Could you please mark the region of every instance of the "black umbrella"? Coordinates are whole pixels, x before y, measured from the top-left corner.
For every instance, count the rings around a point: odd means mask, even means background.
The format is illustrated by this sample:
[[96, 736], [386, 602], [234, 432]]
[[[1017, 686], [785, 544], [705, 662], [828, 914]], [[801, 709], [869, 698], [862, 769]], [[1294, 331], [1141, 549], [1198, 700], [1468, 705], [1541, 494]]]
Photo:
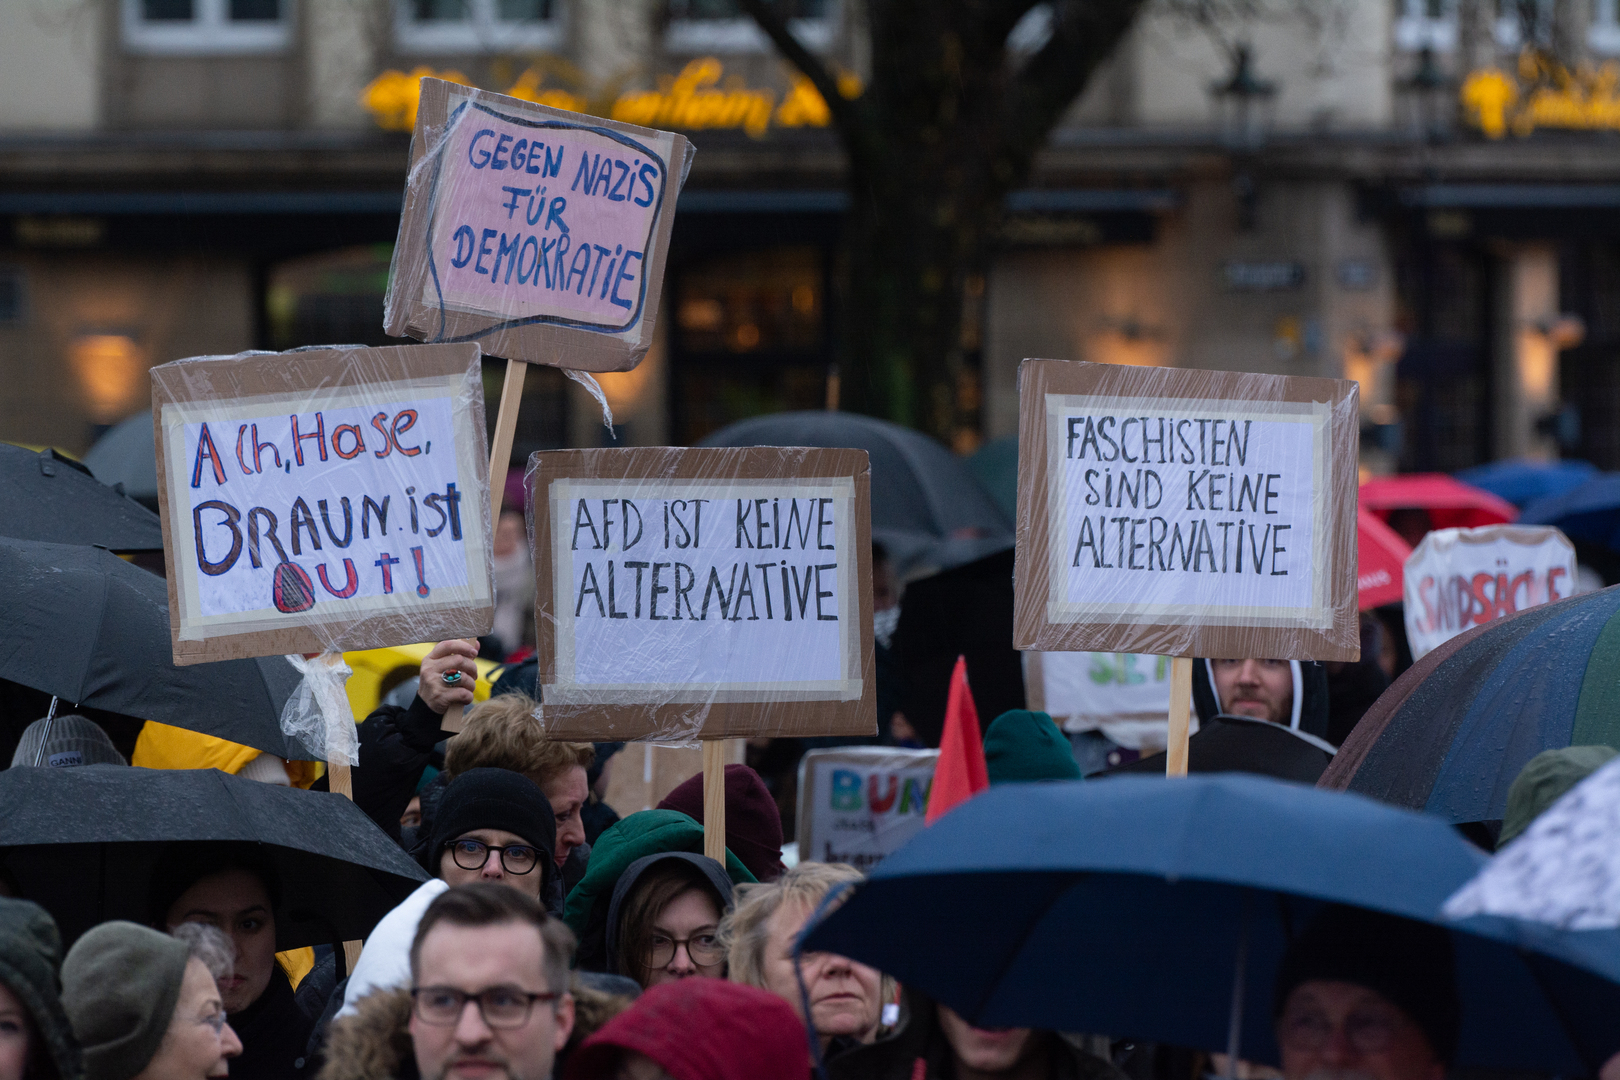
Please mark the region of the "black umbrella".
[[[1188, 772], [1194, 773], [1245, 772], [1313, 785], [1331, 762], [1333, 754], [1328, 744], [1271, 721], [1222, 714], [1200, 723], [1200, 728], [1189, 740]], [[1121, 773], [1165, 774], [1166, 755], [1161, 752], [1099, 774], [1105, 776]]]
[[0, 677], [58, 697], [63, 706], [83, 706], [194, 730], [290, 759], [320, 760], [280, 730], [281, 709], [301, 678], [282, 656], [177, 666], [172, 661], [166, 582], [102, 549], [0, 539]]
[[119, 490], [97, 481], [85, 467], [47, 450], [39, 453], [12, 444], [0, 444], [0, 504], [6, 511], [0, 518], [0, 535], [26, 540], [65, 544], [97, 545], [119, 552], [162, 551], [162, 536], [159, 516]]
[[227, 841], [254, 845], [277, 873], [282, 898], [276, 921], [278, 950], [365, 938], [377, 922], [425, 880], [426, 874], [356, 806], [344, 796], [259, 783], [214, 770], [153, 770], [113, 765], [68, 768], [13, 768], [0, 773], [0, 865], [24, 897], [40, 903], [54, 916], [68, 942], [101, 921], [120, 918], [146, 922], [154, 864], [176, 845]]
[[867, 450], [871, 465], [871, 523], [873, 539], [885, 545], [896, 571], [902, 578], [961, 565], [1014, 546], [1012, 524], [960, 459], [935, 439], [899, 425], [849, 412], [801, 411], [760, 416], [729, 425], [705, 438], [699, 445], [715, 447], [798, 446]]

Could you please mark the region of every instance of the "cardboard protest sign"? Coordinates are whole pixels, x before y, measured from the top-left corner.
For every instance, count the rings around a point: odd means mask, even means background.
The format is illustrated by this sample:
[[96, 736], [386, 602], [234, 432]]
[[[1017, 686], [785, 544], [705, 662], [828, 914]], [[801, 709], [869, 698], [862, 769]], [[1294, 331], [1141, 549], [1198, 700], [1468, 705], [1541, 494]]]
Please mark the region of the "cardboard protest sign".
[[651, 344], [676, 199], [693, 151], [683, 136], [561, 110], [436, 79], [423, 79], [405, 199], [385, 310], [387, 332], [429, 341], [478, 341], [487, 354], [587, 371], [615, 371], [635, 368]]
[[1020, 369], [1020, 431], [1015, 648], [1145, 653], [1156, 655], [1351, 660], [1359, 655], [1356, 601], [1357, 384], [1348, 381], [1025, 359]]
[[939, 751], [868, 746], [810, 750], [801, 760], [798, 783], [797, 840], [800, 860], [848, 864], [865, 871], [902, 846], [925, 826], [925, 813]]
[[1131, 749], [1161, 749], [1165, 746], [1171, 683], [1172, 658], [1122, 653], [1081, 652], [1025, 652], [1024, 657], [1026, 694], [1030, 708], [1048, 713], [1066, 733], [1100, 730], [1113, 742]]
[[531, 457], [528, 471], [530, 532], [538, 581], [536, 602], [543, 722], [552, 737], [601, 740], [651, 737], [664, 741], [751, 735], [869, 735], [876, 732], [872, 622], [869, 467], [865, 451], [792, 448], [702, 449], [642, 448], [542, 452]]
[[494, 617], [480, 354], [476, 344], [376, 348], [334, 348], [189, 359], [152, 368], [154, 423], [175, 664], [267, 655], [358, 649], [488, 633]]
[[1578, 561], [1572, 544], [1560, 530], [1550, 526], [1495, 525], [1475, 528], [1448, 528], [1429, 532], [1407, 560], [1404, 569], [1404, 611], [1408, 638], [1414, 660], [1467, 629], [1524, 609], [1574, 595]]

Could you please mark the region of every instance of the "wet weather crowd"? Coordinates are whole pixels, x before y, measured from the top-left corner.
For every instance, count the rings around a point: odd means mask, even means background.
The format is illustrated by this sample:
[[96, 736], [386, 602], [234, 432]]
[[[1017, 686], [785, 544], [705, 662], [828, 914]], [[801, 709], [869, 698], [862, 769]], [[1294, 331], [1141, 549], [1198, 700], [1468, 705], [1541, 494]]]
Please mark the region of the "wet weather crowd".
[[[916, 988], [844, 955], [804, 948], [799, 936], [861, 873], [845, 865], [785, 861], [779, 806], [754, 769], [734, 764], [725, 770], [725, 861], [704, 856], [702, 775], [677, 786], [657, 807], [620, 816], [600, 799], [612, 745], [550, 741], [531, 719], [536, 704], [518, 689], [473, 705], [474, 647], [444, 641], [423, 661], [418, 690], [407, 706], [383, 705], [360, 725], [360, 763], [353, 773], [355, 803], [431, 876], [373, 927], [351, 969], [342, 947], [277, 951], [277, 920], [287, 916], [286, 880], [256, 844], [172, 844], [150, 875], [143, 921], [105, 921], [81, 935], [64, 956], [53, 918], [30, 901], [0, 897], [0, 1080], [407, 1080], [544, 1080], [548, 1077], [707, 1080], [824, 1075], [832, 1080], [1187, 1080], [1216, 1075], [1311, 1080], [1442, 1080], [1460, 1039], [1456, 959], [1446, 930], [1353, 906], [1324, 906], [1300, 927], [1269, 978], [1278, 1069], [1102, 1034], [978, 1026]], [[1242, 660], [1199, 669], [1222, 714], [1298, 729], [1309, 707], [1297, 664]], [[1079, 779], [1071, 744], [1045, 714], [1018, 710], [999, 716], [984, 736], [989, 783]], [[1613, 753], [1589, 747], [1541, 755], [1510, 801], [1510, 834]], [[17, 760], [66, 751], [86, 763], [118, 757], [94, 725], [61, 717], [46, 747], [31, 727]], [[989, 945], [997, 913], [985, 910], [984, 939], [937, 940], [936, 950], [964, 955]], [[452, 705], [470, 705], [461, 732], [443, 744], [442, 714]], [[26, 894], [26, 883], [0, 877], [0, 892]], [[1074, 978], [1108, 978], [1075, 963]]]

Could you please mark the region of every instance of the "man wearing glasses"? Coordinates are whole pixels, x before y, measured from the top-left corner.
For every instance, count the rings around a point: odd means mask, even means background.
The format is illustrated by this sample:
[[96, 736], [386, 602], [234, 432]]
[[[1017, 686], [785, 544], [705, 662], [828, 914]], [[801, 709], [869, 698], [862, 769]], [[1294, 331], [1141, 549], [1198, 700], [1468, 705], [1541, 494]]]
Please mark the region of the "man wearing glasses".
[[1444, 1080], [1446, 1063], [1454, 1052], [1460, 1019], [1450, 935], [1439, 927], [1356, 908], [1334, 906], [1322, 910], [1291, 945], [1278, 972], [1275, 993], [1277, 1039], [1285, 1080], [1323, 1080], [1356, 1076], [1368, 1080]]
[[428, 906], [449, 888], [477, 883], [502, 886], [539, 903], [553, 875], [559, 872], [554, 859], [555, 821], [546, 795], [527, 777], [504, 769], [476, 768], [459, 775], [446, 790], [437, 815], [432, 841], [426, 851], [426, 869], [435, 875], [380, 921], [370, 936], [345, 989], [342, 1016], [353, 1015], [361, 998], [375, 990], [406, 986], [410, 977], [410, 948]]
[[565, 1046], [574, 1026], [574, 1002], [567, 990], [574, 938], [561, 921], [549, 918], [537, 900], [514, 889], [479, 882], [442, 893], [428, 908], [420, 921], [410, 953], [412, 980], [409, 1030], [420, 1080], [550, 1080], [556, 1054]]

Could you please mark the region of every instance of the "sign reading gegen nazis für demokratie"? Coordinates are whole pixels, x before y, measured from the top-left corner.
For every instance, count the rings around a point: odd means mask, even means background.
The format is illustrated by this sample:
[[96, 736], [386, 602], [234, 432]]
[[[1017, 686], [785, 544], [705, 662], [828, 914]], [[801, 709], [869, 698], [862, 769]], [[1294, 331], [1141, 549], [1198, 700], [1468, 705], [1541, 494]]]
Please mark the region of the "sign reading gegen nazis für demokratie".
[[1355, 590], [1356, 385], [1336, 381], [1026, 360], [1022, 373], [1018, 646], [1044, 649], [1151, 652], [1163, 655], [1342, 659], [1357, 653]]

